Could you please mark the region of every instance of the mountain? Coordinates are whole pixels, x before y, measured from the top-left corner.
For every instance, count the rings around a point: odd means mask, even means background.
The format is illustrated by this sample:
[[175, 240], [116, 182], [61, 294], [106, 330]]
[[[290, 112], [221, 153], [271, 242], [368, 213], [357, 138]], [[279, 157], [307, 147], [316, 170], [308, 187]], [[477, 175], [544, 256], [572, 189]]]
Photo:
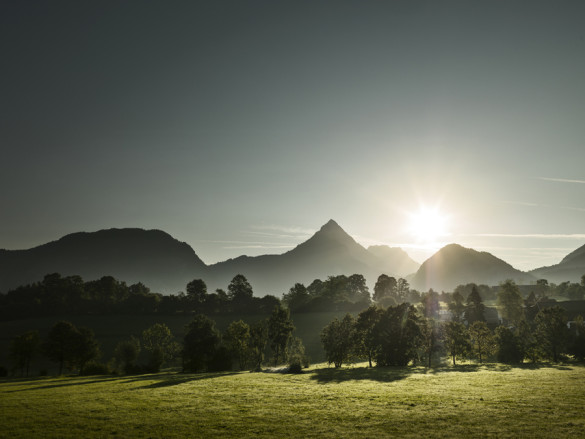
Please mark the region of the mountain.
[[254, 257], [243, 256], [210, 266], [210, 281], [212, 286], [225, 289], [230, 280], [238, 273], [244, 273], [258, 294], [273, 294], [279, 296], [284, 293], [297, 282], [307, 285], [316, 279], [325, 279], [331, 275], [344, 275], [363, 274], [371, 287], [381, 273], [397, 276], [405, 275], [404, 267], [412, 267], [416, 262], [412, 261], [405, 252], [398, 253], [388, 248], [377, 253], [368, 250], [359, 244], [334, 221], [330, 220], [310, 238], [293, 249], [281, 255], [266, 255]]
[[374, 246], [370, 246], [367, 250], [379, 258], [383, 260], [386, 265], [393, 268], [396, 275], [403, 277], [409, 274], [414, 274], [420, 266], [420, 264], [410, 258], [408, 254], [403, 249], [396, 247], [391, 247], [384, 245], [376, 245]]
[[5, 291], [18, 286], [42, 280], [45, 274], [57, 272], [63, 275], [79, 275], [86, 281], [110, 275], [129, 284], [142, 282], [154, 291], [160, 292], [173, 293], [184, 289], [187, 282], [197, 277], [204, 277], [206, 266], [188, 244], [178, 241], [163, 231], [157, 230], [127, 229], [103, 230], [91, 233], [81, 232], [68, 235], [58, 240], [27, 250], [0, 250], [0, 291]]
[[507, 279], [512, 279], [521, 284], [530, 282], [536, 279], [532, 276], [516, 269], [509, 264], [487, 252], [479, 252], [473, 249], [463, 247], [457, 244], [450, 244], [441, 249], [423, 263], [411, 281], [413, 287], [422, 291], [426, 291], [430, 288], [440, 291], [452, 291], [457, 285], [470, 283], [494, 285]]
[[552, 266], [537, 268], [529, 273], [539, 279], [546, 279], [550, 282], [557, 283], [568, 281], [577, 283], [581, 281], [581, 277], [585, 274], [585, 244], [563, 258], [560, 263]]

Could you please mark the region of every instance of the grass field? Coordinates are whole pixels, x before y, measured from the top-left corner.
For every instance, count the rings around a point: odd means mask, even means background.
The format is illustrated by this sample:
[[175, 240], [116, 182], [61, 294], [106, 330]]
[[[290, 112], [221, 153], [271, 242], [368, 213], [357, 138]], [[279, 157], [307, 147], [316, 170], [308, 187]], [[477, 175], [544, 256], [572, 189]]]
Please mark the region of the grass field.
[[0, 381], [0, 435], [4, 437], [239, 437], [363, 437], [481, 437], [574, 438], [585, 437], [585, 367], [573, 365], [510, 368], [502, 365], [446, 367], [430, 370], [422, 368], [376, 368], [356, 367], [337, 370], [318, 365], [299, 375], [268, 373], [181, 374], [171, 372], [144, 376], [42, 378]]

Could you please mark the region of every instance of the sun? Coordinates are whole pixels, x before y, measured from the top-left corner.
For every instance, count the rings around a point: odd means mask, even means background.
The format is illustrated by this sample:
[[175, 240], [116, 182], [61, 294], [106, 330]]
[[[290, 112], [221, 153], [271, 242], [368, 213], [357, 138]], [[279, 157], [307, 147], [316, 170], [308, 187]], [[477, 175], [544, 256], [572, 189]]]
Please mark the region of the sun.
[[419, 243], [436, 243], [440, 238], [448, 235], [447, 227], [448, 219], [447, 215], [443, 214], [436, 208], [423, 207], [419, 208], [418, 212], [409, 214], [409, 227], [408, 227], [410, 234], [414, 236]]

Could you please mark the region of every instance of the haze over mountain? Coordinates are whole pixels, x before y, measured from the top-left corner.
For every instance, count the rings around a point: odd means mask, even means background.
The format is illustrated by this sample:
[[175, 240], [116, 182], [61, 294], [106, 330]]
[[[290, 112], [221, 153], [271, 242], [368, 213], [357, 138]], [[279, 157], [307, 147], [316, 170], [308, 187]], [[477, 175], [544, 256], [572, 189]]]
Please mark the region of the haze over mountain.
[[242, 273], [247, 277], [256, 291], [278, 295], [284, 293], [297, 282], [308, 284], [316, 279], [324, 279], [330, 275], [340, 275], [363, 274], [372, 288], [379, 275], [383, 273], [395, 276], [404, 276], [415, 271], [419, 265], [400, 249], [376, 249], [371, 252], [358, 243], [334, 221], [330, 220], [310, 238], [293, 249], [281, 255], [266, 255], [254, 257], [243, 256], [215, 264], [210, 267], [210, 284], [224, 289], [235, 274]]
[[440, 291], [452, 291], [457, 285], [470, 283], [494, 285], [507, 279], [512, 279], [519, 283], [528, 283], [536, 280], [533, 276], [516, 269], [504, 261], [487, 252], [481, 252], [455, 244], [451, 244], [444, 247], [423, 263], [411, 281], [413, 287], [422, 291], [426, 291], [430, 288]]
[[17, 286], [42, 280], [45, 274], [57, 272], [64, 276], [69, 275], [79, 275], [85, 280], [91, 280], [110, 275], [129, 284], [141, 282], [153, 290], [171, 293], [184, 290], [186, 283], [196, 277], [204, 276], [206, 266], [187, 243], [178, 241], [163, 231], [125, 228], [104, 230], [90, 233], [83, 232], [70, 234], [58, 240], [27, 250], [0, 250], [0, 291], [6, 291]]
[[538, 268], [530, 272], [534, 277], [541, 279], [541, 278], [546, 279], [550, 282], [559, 283], [566, 281], [576, 282], [580, 282], [582, 276], [585, 275], [585, 244], [563, 258], [560, 263], [550, 266]]
[[330, 275], [362, 273], [372, 286], [381, 272], [400, 277], [415, 271], [418, 266], [405, 252], [399, 249], [384, 248], [368, 251], [345, 232], [335, 221], [331, 220], [309, 239], [290, 251], [280, 255], [266, 255], [254, 257], [243, 256], [208, 266], [201, 260], [190, 246], [159, 230], [125, 229], [112, 229], [89, 233], [82, 232], [68, 235], [56, 241], [27, 250], [0, 250], [0, 291], [6, 291], [17, 286], [42, 280], [45, 274], [56, 272], [64, 275], [80, 275], [86, 280], [96, 279], [108, 274], [128, 283], [142, 282], [154, 291], [169, 293], [183, 292], [190, 279], [203, 278], [211, 291], [220, 288], [225, 289], [235, 274], [244, 274], [252, 284], [256, 295], [274, 294], [280, 296], [297, 282], [309, 283], [317, 278], [324, 279]]

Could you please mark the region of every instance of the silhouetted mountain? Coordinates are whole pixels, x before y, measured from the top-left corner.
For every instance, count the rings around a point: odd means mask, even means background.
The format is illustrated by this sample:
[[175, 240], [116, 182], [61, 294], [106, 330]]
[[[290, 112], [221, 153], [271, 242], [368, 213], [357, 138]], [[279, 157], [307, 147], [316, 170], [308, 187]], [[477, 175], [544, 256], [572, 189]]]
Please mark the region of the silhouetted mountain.
[[4, 291], [22, 285], [42, 280], [45, 274], [57, 272], [64, 276], [69, 275], [79, 275], [85, 280], [91, 280], [110, 275], [129, 284], [135, 283], [140, 281], [156, 292], [174, 293], [185, 289], [185, 284], [194, 278], [204, 276], [206, 267], [188, 244], [180, 242], [164, 232], [157, 230], [127, 229], [110, 229], [91, 233], [82, 232], [68, 235], [58, 240], [27, 250], [0, 250], [0, 290]]
[[585, 273], [585, 244], [572, 252], [562, 259], [560, 263], [552, 266], [537, 268], [529, 273], [539, 279], [546, 279], [550, 282], [559, 283], [567, 281], [574, 282], [580, 282], [581, 278]]
[[379, 275], [383, 273], [396, 276], [404, 275], [403, 267], [415, 262], [403, 253], [404, 261], [397, 255], [390, 261], [385, 257], [380, 257], [359, 244], [334, 221], [330, 220], [309, 239], [288, 252], [280, 255], [267, 255], [255, 257], [242, 256], [210, 266], [210, 282], [213, 287], [225, 288], [235, 274], [242, 273], [247, 277], [258, 295], [273, 294], [279, 296], [284, 293], [298, 281], [307, 285], [316, 279], [325, 279], [331, 275], [344, 275], [362, 274], [372, 287]]
[[409, 274], [414, 274], [419, 269], [420, 264], [410, 258], [408, 254], [403, 249], [396, 247], [391, 247], [384, 245], [377, 245], [368, 247], [368, 251], [384, 261], [387, 266], [394, 268], [394, 272], [395, 274], [403, 277]]
[[521, 284], [530, 282], [535, 280], [532, 276], [516, 269], [509, 264], [487, 252], [481, 252], [455, 244], [450, 244], [441, 249], [423, 263], [411, 281], [413, 287], [422, 291], [427, 291], [431, 288], [437, 291], [452, 291], [457, 285], [470, 283], [496, 285], [507, 279], [512, 279]]

